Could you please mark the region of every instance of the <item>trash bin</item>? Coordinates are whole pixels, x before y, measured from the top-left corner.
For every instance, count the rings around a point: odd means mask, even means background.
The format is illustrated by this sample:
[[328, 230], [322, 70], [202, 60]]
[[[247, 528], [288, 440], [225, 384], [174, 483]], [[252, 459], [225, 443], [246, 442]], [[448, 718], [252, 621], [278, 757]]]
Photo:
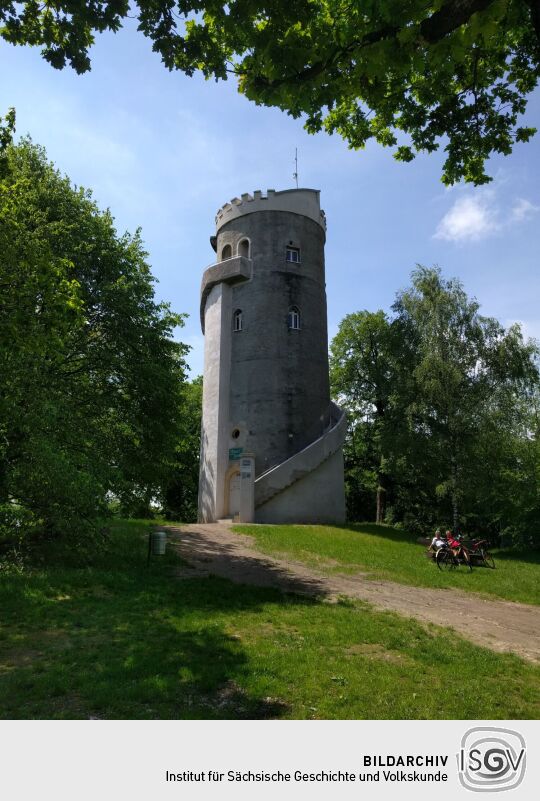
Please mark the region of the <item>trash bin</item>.
[[167, 535], [165, 531], [158, 530], [151, 532], [150, 536], [150, 540], [151, 550], [152, 555], [164, 555], [166, 550]]

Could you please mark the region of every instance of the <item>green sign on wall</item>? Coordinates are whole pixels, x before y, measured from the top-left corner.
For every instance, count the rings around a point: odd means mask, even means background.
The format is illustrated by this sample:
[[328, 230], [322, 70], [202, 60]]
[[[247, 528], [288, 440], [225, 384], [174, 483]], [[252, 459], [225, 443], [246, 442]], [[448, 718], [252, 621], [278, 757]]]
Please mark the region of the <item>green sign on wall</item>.
[[229, 460], [233, 461], [234, 460], [239, 460], [243, 452], [243, 448], [239, 447], [235, 448], [233, 448], [229, 449]]

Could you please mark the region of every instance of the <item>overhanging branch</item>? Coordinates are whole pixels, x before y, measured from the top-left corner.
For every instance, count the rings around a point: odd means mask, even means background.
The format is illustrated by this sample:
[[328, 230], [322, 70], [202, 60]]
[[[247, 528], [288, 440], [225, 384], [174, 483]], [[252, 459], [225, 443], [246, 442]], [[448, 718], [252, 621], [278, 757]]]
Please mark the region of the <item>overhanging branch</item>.
[[[396, 38], [402, 29], [398, 26], [385, 26], [377, 30], [371, 31], [360, 38], [352, 40], [345, 47], [335, 48], [326, 59], [316, 62], [284, 78], [271, 80], [263, 76], [256, 76], [253, 80], [254, 86], [261, 88], [265, 87], [277, 88], [290, 82], [299, 83], [308, 82], [322, 74], [342, 58], [376, 43], [386, 40]], [[429, 44], [435, 44], [449, 34], [470, 20], [473, 14], [486, 10], [496, 0], [450, 0], [431, 16], [423, 21], [419, 26], [420, 38]], [[538, 24], [540, 29], [540, 0], [528, 0], [531, 5], [531, 13], [534, 17], [533, 5], [536, 9]]]

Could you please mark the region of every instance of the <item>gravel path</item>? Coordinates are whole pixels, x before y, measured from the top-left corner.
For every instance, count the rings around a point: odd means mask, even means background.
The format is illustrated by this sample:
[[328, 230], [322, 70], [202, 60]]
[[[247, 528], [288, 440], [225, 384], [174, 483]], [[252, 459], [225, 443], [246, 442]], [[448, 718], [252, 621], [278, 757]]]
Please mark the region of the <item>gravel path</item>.
[[388, 581], [369, 580], [361, 573], [350, 575], [337, 574], [327, 575], [318, 572], [299, 562], [287, 561], [264, 555], [254, 549], [252, 538], [233, 533], [226, 524], [189, 524], [180, 528], [166, 527], [180, 556], [191, 566], [177, 571], [178, 578], [199, 575], [217, 575], [239, 583], [276, 588], [286, 591], [334, 600], [341, 595], [368, 601], [376, 608], [388, 610], [423, 621], [452, 628], [465, 638], [485, 647], [501, 652], [513, 652], [529, 661], [540, 662], [540, 611], [538, 607], [508, 601], [488, 600], [456, 590], [422, 588], [404, 585]]

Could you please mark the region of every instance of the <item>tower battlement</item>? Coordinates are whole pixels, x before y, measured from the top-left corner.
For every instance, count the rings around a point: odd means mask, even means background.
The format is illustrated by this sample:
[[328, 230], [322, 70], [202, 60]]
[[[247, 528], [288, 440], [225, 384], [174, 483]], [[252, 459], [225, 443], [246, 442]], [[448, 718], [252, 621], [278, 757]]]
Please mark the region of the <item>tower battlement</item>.
[[232, 220], [251, 213], [268, 210], [286, 212], [308, 217], [320, 225], [324, 232], [326, 232], [326, 219], [324, 211], [320, 207], [320, 190], [302, 188], [279, 191], [268, 189], [265, 193], [257, 189], [253, 194], [243, 193], [240, 198], [236, 197], [221, 207], [216, 214], [216, 234], [221, 227]]

